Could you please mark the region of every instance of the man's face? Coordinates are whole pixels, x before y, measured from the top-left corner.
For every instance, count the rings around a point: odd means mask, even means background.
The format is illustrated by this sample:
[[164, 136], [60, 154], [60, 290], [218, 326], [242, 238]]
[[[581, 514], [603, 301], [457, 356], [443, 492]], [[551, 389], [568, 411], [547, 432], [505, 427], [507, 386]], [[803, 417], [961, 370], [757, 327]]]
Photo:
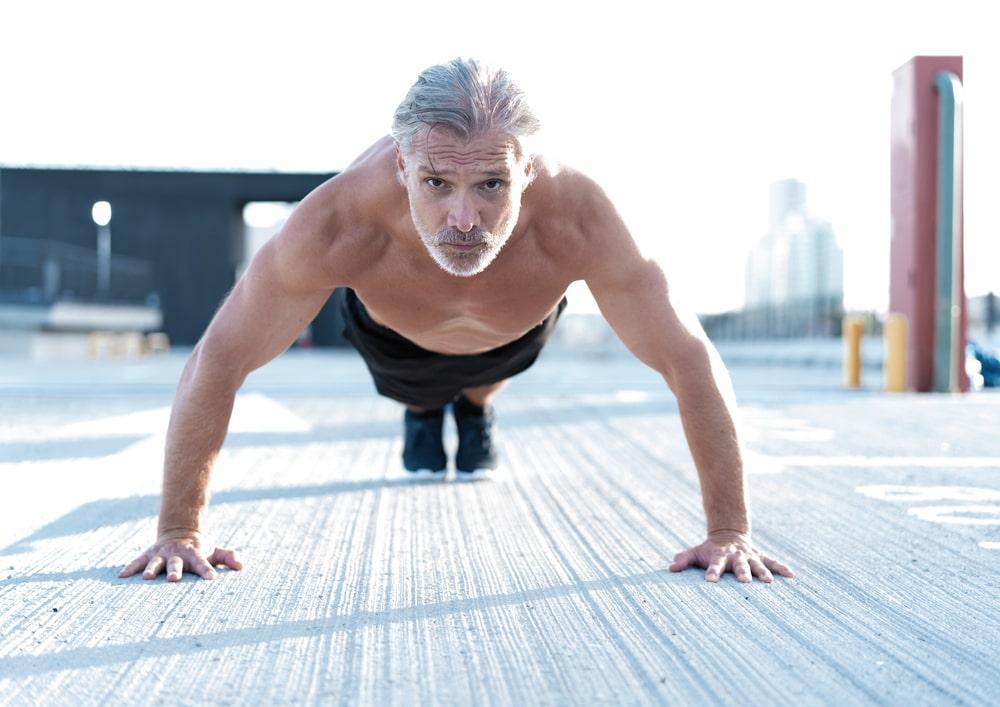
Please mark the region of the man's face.
[[425, 129], [417, 134], [407, 154], [401, 153], [397, 145], [397, 162], [400, 180], [407, 187], [412, 220], [425, 247], [440, 267], [452, 275], [466, 277], [481, 273], [496, 257], [513, 232], [520, 211], [521, 195], [529, 180], [530, 164], [525, 157], [518, 158], [514, 143], [507, 136], [492, 134], [467, 140], [443, 128]]

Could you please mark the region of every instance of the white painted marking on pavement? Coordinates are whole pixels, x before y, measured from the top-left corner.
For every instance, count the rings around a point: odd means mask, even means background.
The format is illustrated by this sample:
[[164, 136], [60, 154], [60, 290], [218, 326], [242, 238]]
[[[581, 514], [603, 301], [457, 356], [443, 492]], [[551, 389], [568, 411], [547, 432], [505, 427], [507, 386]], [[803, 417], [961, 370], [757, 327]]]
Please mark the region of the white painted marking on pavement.
[[[856, 487], [855, 491], [872, 498], [885, 501], [922, 502], [946, 500], [971, 501], [985, 501], [1000, 500], [1000, 490], [979, 487], [957, 486], [864, 485]], [[952, 505], [950, 506], [924, 506], [908, 508], [907, 513], [926, 521], [944, 524], [986, 526], [1000, 525], [1000, 505]], [[978, 546], [984, 549], [1000, 549], [1000, 543], [991, 541], [981, 541]]]
[[[910, 508], [908, 514], [917, 516], [923, 520], [939, 523], [967, 525], [1000, 525], [1000, 505], [966, 505], [962, 506], [934, 506]], [[994, 517], [968, 517], [961, 514], [982, 514]]]
[[872, 498], [888, 501], [896, 501], [914, 503], [920, 503], [947, 500], [975, 502], [1000, 500], [1000, 490], [977, 487], [951, 486], [916, 486], [894, 485], [865, 485], [856, 487], [855, 491]]
[[822, 442], [832, 440], [835, 436], [835, 431], [821, 428], [810, 428], [808, 429], [794, 429], [779, 431], [774, 431], [769, 434], [770, 438], [792, 441], [813, 441]]
[[772, 411], [751, 408], [741, 411], [742, 431], [744, 439], [751, 441], [757, 440], [762, 438], [792, 441], [806, 441], [825, 442], [833, 439], [837, 434], [831, 429], [815, 427], [805, 420], [780, 416]]
[[644, 391], [624, 389], [615, 391], [614, 398], [617, 402], [630, 403], [643, 402], [649, 400], [652, 396], [648, 393]]
[[850, 455], [838, 456], [780, 456], [758, 455], [758, 460], [790, 467], [877, 467], [881, 468], [902, 467], [947, 468], [976, 468], [1000, 470], [1000, 457], [965, 457], [943, 456], [932, 457], [926, 456], [854, 456]]
[[[138, 435], [163, 435], [166, 431], [170, 414], [170, 405], [126, 414], [79, 421], [49, 429], [39, 428], [17, 430], [16, 442], [38, 442], [61, 439], [72, 439], [87, 438], [92, 439]], [[312, 430], [312, 425], [280, 403], [260, 393], [237, 395], [229, 427], [229, 432], [248, 433], [271, 432], [308, 432]]]

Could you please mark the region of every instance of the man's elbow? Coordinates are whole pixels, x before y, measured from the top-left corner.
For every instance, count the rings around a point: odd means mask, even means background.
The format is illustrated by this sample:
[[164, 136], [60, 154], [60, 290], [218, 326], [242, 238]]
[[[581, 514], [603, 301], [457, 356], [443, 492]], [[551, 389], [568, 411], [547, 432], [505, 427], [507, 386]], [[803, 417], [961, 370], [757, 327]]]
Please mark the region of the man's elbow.
[[665, 380], [669, 388], [676, 393], [681, 382], [689, 379], [698, 380], [712, 376], [712, 357], [718, 355], [710, 341], [701, 337], [691, 336], [683, 345], [674, 347], [664, 359], [659, 371]]
[[209, 330], [198, 342], [192, 351], [185, 368], [185, 376], [200, 386], [219, 386], [234, 392], [240, 388], [252, 369], [238, 351], [217, 336], [212, 336]]

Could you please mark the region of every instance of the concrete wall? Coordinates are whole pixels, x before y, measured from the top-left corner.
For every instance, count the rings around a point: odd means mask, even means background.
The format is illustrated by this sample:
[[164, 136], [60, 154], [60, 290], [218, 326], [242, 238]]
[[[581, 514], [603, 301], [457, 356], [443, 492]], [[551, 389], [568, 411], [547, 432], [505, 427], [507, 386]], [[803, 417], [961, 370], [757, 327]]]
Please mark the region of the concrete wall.
[[[242, 255], [242, 208], [248, 201], [297, 201], [334, 174], [312, 174], [17, 168], [4, 167], [0, 169], [0, 236], [47, 239], [95, 249], [96, 228], [91, 218], [92, 203], [102, 200], [111, 202], [113, 252], [149, 260], [154, 264], [154, 279], [164, 317], [164, 329], [177, 344], [194, 344], [234, 281], [236, 266]], [[326, 341], [336, 338], [336, 333], [321, 331], [315, 338]]]

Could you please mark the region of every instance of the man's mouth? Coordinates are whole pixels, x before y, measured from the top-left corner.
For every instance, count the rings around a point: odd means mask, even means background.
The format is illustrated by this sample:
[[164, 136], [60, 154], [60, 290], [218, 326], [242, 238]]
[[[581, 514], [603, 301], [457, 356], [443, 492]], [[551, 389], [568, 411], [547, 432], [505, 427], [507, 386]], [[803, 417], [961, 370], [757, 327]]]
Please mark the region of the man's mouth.
[[483, 242], [471, 243], [447, 242], [443, 244], [455, 249], [462, 251], [469, 251], [479, 247], [483, 245]]

